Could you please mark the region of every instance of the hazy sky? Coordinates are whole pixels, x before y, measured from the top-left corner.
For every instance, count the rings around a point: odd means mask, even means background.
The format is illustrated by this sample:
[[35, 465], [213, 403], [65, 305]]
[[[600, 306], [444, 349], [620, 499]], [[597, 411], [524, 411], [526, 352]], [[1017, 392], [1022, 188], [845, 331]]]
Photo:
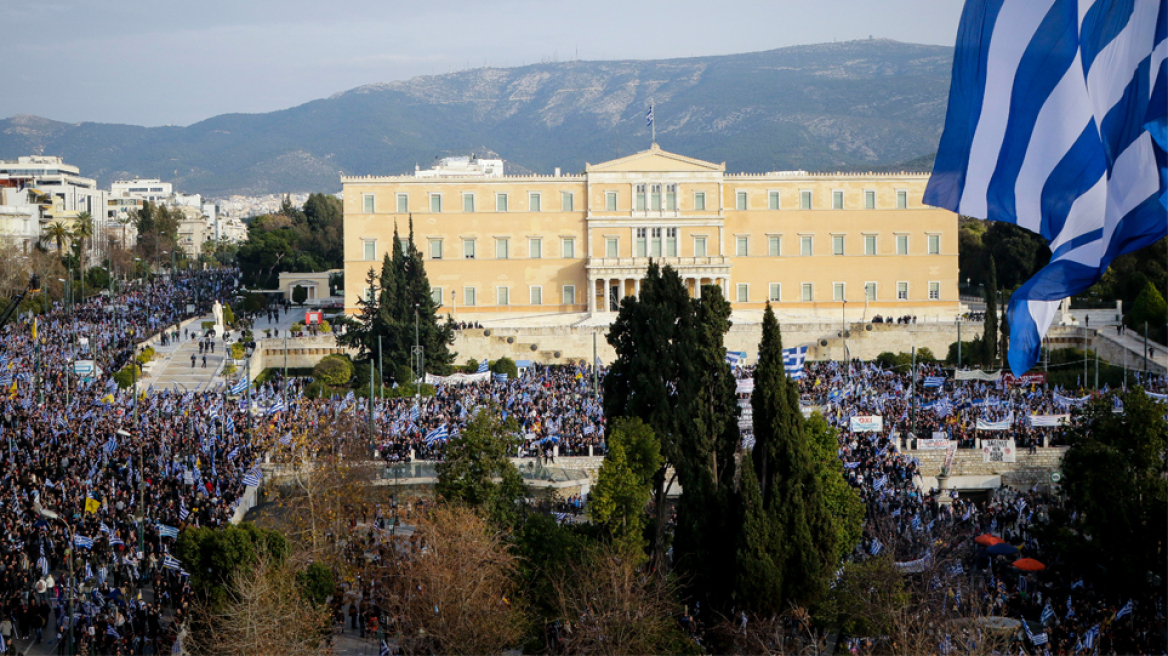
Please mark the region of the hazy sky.
[[590, 0], [571, 2], [536, 0], [441, 1], [339, 0], [41, 0], [33, 3], [4, 3], [5, 26], [0, 42], [0, 60], [6, 62], [0, 116], [32, 114], [69, 122], [92, 121], [155, 125], [185, 125], [227, 112], [264, 112], [292, 106], [362, 85], [484, 66], [509, 67], [549, 60], [648, 59], [758, 51], [793, 45], [877, 37], [924, 44], [954, 45], [961, 0], [667, 0]]

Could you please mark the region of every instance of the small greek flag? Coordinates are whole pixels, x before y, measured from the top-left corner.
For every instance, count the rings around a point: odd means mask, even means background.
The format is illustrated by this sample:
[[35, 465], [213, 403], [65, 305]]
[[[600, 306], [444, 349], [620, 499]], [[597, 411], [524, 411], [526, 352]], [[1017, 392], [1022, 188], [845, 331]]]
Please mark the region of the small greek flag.
[[882, 543], [876, 538], [873, 538], [869, 551], [872, 556], [876, 556], [882, 551], [883, 547]]
[[241, 378], [229, 388], [229, 392], [236, 395], [245, 393], [249, 385], [247, 378]]
[[381, 642], [380, 647], [379, 656], [390, 656], [390, 649], [386, 641], [383, 639]]
[[945, 376], [927, 376], [924, 381], [923, 386], [926, 388], [939, 388], [943, 386], [945, 381]]
[[177, 539], [179, 534], [179, 532], [177, 528], [161, 524], [157, 524], [157, 531], [161, 537], [167, 537]]
[[187, 518], [191, 512], [185, 507], [185, 503], [180, 498], [179, 513], [180, 521], [186, 521]]
[[116, 535], [111, 535], [109, 538], [109, 542], [110, 546], [120, 545], [124, 546], [124, 543], [122, 539]]
[[181, 562], [169, 554], [164, 555], [163, 567], [177, 571], [182, 571], [182, 566]]
[[507, 382], [508, 378], [508, 373], [494, 373], [493, 378], [495, 382], [503, 383]]
[[1026, 635], [1035, 646], [1047, 644], [1048, 640], [1047, 634], [1043, 631], [1036, 635], [1031, 632], [1028, 621], [1027, 623], [1023, 618], [1022, 623], [1025, 629]]
[[1091, 650], [1094, 646], [1094, 644], [1099, 634], [1099, 625], [1097, 624], [1085, 632], [1080, 643], [1080, 649], [1084, 649]]
[[448, 440], [449, 434], [447, 426], [445, 424], [432, 430], [425, 435], [425, 442], [428, 444], [440, 441]]
[[108, 455], [112, 454], [117, 448], [118, 444], [115, 436], [111, 435], [109, 439], [105, 444], [103, 448], [104, 452]]
[[1055, 612], [1052, 607], [1048, 599], [1042, 612], [1041, 617], [1041, 623], [1045, 625], [1051, 620], [1055, 618]]
[[[477, 371], [479, 373], [484, 373], [489, 371], [489, 364], [487, 360], [483, 360], [483, 361], [479, 363]], [[384, 640], [383, 643], [384, 645]]]
[[1118, 620], [1130, 614], [1134, 611], [1134, 607], [1133, 600], [1129, 600], [1115, 615], [1115, 620]]
[[740, 366], [741, 362], [746, 359], [746, 352], [734, 351], [726, 351], [725, 361], [733, 367]]
[[652, 127], [654, 120], [654, 113], [653, 106], [654, 105], [650, 104], [646, 113], [646, 127]]
[[783, 361], [785, 370], [787, 374], [791, 379], [795, 380], [803, 378], [804, 374], [804, 365], [809, 346], [803, 345], [782, 350]]
[[74, 535], [74, 545], [79, 548], [92, 549], [94, 544], [92, 539], [88, 537], [80, 535]]
[[247, 487], [258, 486], [262, 480], [262, 473], [258, 465], [245, 474], [242, 481], [243, 485]]

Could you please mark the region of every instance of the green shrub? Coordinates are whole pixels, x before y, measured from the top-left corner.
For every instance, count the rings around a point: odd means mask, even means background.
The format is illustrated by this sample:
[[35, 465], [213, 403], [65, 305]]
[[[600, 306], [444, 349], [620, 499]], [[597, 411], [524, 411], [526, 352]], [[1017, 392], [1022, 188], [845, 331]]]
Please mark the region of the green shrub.
[[354, 368], [349, 358], [343, 355], [333, 354], [322, 359], [313, 369], [313, 377], [328, 385], [335, 386], [345, 385], [353, 378]]
[[230, 306], [223, 306], [223, 318], [226, 326], [230, 326], [234, 325], [235, 321], [234, 312]]
[[243, 359], [246, 350], [242, 343], [235, 342], [229, 347], [229, 351], [231, 358], [236, 360]]
[[490, 370], [494, 373], [503, 373], [507, 374], [509, 378], [516, 378], [518, 375], [518, 370], [514, 361], [507, 357], [503, 357], [491, 363]]
[[145, 364], [153, 360], [153, 359], [156, 354], [155, 348], [148, 346], [135, 358], [140, 364]]
[[403, 365], [399, 365], [394, 368], [394, 379], [399, 385], [406, 384], [410, 384], [414, 381], [415, 375], [413, 371], [409, 366]]
[[201, 325], [204, 330], [208, 330], [214, 327], [216, 323], [212, 320], [201, 321]]
[[331, 332], [331, 327], [330, 323], [326, 320], [322, 319], [318, 327], [320, 331], [326, 333]]
[[467, 363], [460, 368], [462, 372], [467, 373], [473, 373], [477, 372], [479, 364], [477, 360], [473, 358], [468, 358]]
[[231, 362], [226, 362], [223, 367], [222, 371], [222, 375], [227, 376], [234, 374], [237, 370], [237, 367]]

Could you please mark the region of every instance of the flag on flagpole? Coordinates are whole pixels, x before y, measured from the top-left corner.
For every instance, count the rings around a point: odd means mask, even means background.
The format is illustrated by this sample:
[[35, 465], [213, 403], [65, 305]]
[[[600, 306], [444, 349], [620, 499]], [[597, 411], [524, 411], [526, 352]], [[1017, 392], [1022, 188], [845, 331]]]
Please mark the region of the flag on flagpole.
[[784, 367], [787, 374], [791, 379], [796, 380], [803, 378], [805, 361], [809, 347], [805, 345], [783, 349], [782, 354]]
[[967, 0], [959, 26], [945, 128], [923, 202], [968, 216], [1010, 223], [1040, 235], [1052, 251], [1050, 263], [1012, 294], [1008, 312], [1011, 329], [1009, 365], [1017, 376], [1037, 362], [1042, 341], [1062, 299], [1079, 294], [1099, 280], [1114, 258], [1149, 245], [1168, 235], [1168, 67], [1166, 56], [1168, 3], [1155, 0], [1080, 0]]
[[1115, 620], [1118, 620], [1126, 616], [1131, 614], [1134, 610], [1133, 600], [1129, 600], [1115, 615]]

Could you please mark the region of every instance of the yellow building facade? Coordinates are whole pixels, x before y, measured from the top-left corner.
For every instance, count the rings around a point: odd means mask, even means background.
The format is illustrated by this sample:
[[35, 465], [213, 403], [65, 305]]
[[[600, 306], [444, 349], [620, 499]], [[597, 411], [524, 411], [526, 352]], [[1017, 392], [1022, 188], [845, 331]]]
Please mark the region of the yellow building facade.
[[343, 177], [346, 309], [356, 313], [370, 267], [379, 272], [382, 258], [392, 246], [395, 224], [404, 239], [412, 217], [415, 241], [424, 256], [435, 299], [441, 299], [442, 311], [464, 320], [491, 316], [613, 312], [622, 296], [636, 294], [651, 259], [677, 269], [692, 295], [700, 295], [702, 285], [720, 285], [735, 310], [760, 310], [768, 300], [784, 315], [900, 316], [912, 313], [951, 319], [958, 311], [958, 216], [921, 203], [928, 174], [812, 174], [801, 172], [726, 174], [724, 166], [663, 151], [655, 145], [649, 151], [587, 167], [582, 175], [471, 177]]

